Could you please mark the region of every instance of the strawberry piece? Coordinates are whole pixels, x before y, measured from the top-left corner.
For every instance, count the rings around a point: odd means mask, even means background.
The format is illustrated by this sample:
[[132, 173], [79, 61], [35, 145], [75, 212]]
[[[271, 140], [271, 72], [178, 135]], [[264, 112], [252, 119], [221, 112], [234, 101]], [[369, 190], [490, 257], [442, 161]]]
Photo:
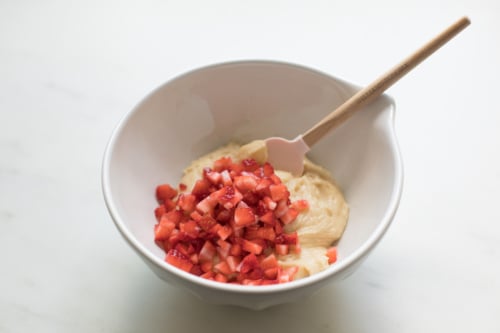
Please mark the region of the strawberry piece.
[[155, 208], [154, 213], [157, 220], [159, 223], [161, 216], [167, 212], [166, 207], [162, 204]]
[[244, 239], [243, 238], [242, 245], [242, 249], [253, 254], [257, 255], [261, 253], [263, 249], [263, 247], [255, 242], [256, 241], [251, 241]]
[[159, 223], [155, 225], [154, 230], [154, 236], [155, 234], [154, 240], [157, 241], [162, 241], [162, 242], [168, 239], [172, 232], [175, 228], [175, 223], [172, 222], [168, 220], [164, 220], [164, 221]]
[[192, 194], [180, 194], [177, 202], [177, 206], [186, 213], [190, 213], [194, 211], [196, 206], [196, 196]]
[[156, 187], [156, 197], [158, 202], [161, 203], [168, 199], [172, 199], [177, 196], [177, 190], [173, 188], [168, 184], [163, 184]]
[[241, 162], [242, 167], [243, 165], [243, 170], [250, 172], [253, 172], [257, 170], [260, 166], [256, 161], [256, 160], [249, 158], [251, 159], [245, 159], [242, 161]]
[[257, 221], [256, 217], [251, 208], [247, 207], [242, 206], [244, 205], [237, 205], [239, 206], [235, 209], [234, 216], [234, 222], [236, 226], [246, 226], [251, 225], [256, 223]]
[[242, 273], [247, 273], [256, 268], [260, 265], [257, 258], [254, 253], [250, 253], [244, 257], [237, 269], [237, 271], [241, 272]]
[[232, 159], [229, 157], [222, 157], [214, 162], [214, 164], [213, 169], [218, 172], [222, 172], [224, 170], [229, 170], [231, 167], [233, 163]]
[[284, 224], [286, 225], [292, 223], [297, 217], [299, 213], [300, 212], [293, 208], [289, 208], [280, 218], [283, 223]]
[[300, 212], [307, 211], [305, 210], [309, 209], [309, 205], [307, 201], [308, 200], [297, 200], [291, 203], [291, 208], [293, 208]]
[[187, 186], [186, 184], [180, 183], [179, 186], [179, 190], [182, 191], [186, 191], [187, 187]]
[[249, 191], [254, 191], [256, 188], [258, 183], [256, 179], [254, 177], [250, 176], [239, 176], [234, 178], [234, 185], [235, 185], [237, 189], [243, 193], [245, 193]]
[[270, 212], [267, 212], [263, 215], [259, 217], [259, 220], [266, 224], [273, 226], [276, 224], [276, 219], [274, 216], [273, 212], [269, 211]]
[[213, 267], [215, 272], [217, 273], [221, 273], [225, 275], [229, 275], [233, 272], [230, 267], [226, 261], [221, 261]]
[[226, 240], [232, 233], [233, 232], [231, 227], [226, 225], [224, 226], [223, 226], [217, 231], [217, 235], [219, 236], [221, 240]]
[[186, 222], [180, 224], [180, 231], [187, 233], [185, 234], [192, 238], [197, 238], [199, 235], [200, 228], [196, 222], [192, 220], [190, 220]]
[[193, 266], [193, 263], [189, 260], [190, 259], [176, 249], [172, 249], [168, 251], [168, 252], [165, 260], [170, 264], [187, 272], [189, 272]]
[[275, 244], [275, 251], [277, 255], [287, 255], [289, 252], [289, 245], [287, 244]]
[[296, 266], [289, 266], [291, 267], [284, 268], [278, 271], [278, 275], [277, 280], [278, 278], [279, 283], [281, 283], [293, 281], [295, 275], [298, 271], [298, 267]]
[[328, 263], [331, 264], [332, 264], [337, 261], [337, 247], [335, 246], [331, 246], [333, 247], [329, 247], [326, 252], [326, 256], [328, 257]]
[[269, 186], [271, 197], [273, 201], [277, 202], [281, 200], [286, 200], [288, 199], [290, 194], [285, 184], [274, 184]]
[[277, 204], [277, 206], [275, 210], [274, 211], [275, 216], [279, 218], [286, 214], [289, 209], [286, 199], [281, 199]]
[[206, 179], [201, 179], [197, 181], [196, 181], [191, 192], [194, 195], [198, 198], [203, 198], [210, 194], [210, 186], [211, 186], [210, 182]]
[[214, 208], [217, 204], [217, 200], [215, 198], [210, 195], [206, 197], [202, 200], [196, 205], [196, 209], [200, 212], [204, 214], [211, 214], [212, 216]]
[[212, 261], [216, 254], [216, 248], [211, 242], [207, 240], [204, 244], [199, 253], [199, 262], [203, 263], [204, 262], [212, 262]]
[[217, 224], [217, 222], [211, 215], [207, 214], [206, 214], [202, 216], [201, 217], [197, 222], [200, 227], [205, 231], [207, 231], [211, 230], [212, 227]]
[[213, 184], [216, 185], [220, 183], [222, 179], [222, 177], [220, 173], [216, 171], [210, 171], [212, 170], [208, 171], [204, 174], [207, 179]]

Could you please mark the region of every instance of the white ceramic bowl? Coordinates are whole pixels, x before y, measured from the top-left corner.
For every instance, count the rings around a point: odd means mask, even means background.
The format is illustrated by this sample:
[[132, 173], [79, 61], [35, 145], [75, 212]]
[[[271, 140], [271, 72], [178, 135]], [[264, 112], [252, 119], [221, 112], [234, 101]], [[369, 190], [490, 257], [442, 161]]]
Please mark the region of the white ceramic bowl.
[[402, 190], [403, 172], [401, 158], [394, 131], [395, 106], [392, 99], [384, 95], [320, 142], [311, 150], [310, 158], [330, 170], [343, 190], [350, 207], [350, 216], [346, 230], [338, 245], [339, 260], [327, 269], [310, 277], [284, 284], [267, 286], [246, 286], [226, 284], [206, 280], [184, 272], [164, 262], [164, 253], [153, 242], [154, 209], [156, 205], [154, 190], [159, 183], [178, 184], [183, 168], [196, 158], [232, 140], [242, 142], [274, 136], [290, 138], [302, 133], [354, 93], [359, 88], [343, 81], [311, 69], [286, 63], [263, 61], [243, 61], [215, 65], [191, 71], [166, 83], [154, 91], [124, 117], [113, 132], [105, 152], [102, 174], [103, 193], [111, 217], [123, 237], [158, 277], [172, 284], [186, 289], [208, 301], [219, 304], [230, 304], [255, 309], [302, 299], [327, 284], [348, 276], [372, 250], [385, 233], [395, 215]]

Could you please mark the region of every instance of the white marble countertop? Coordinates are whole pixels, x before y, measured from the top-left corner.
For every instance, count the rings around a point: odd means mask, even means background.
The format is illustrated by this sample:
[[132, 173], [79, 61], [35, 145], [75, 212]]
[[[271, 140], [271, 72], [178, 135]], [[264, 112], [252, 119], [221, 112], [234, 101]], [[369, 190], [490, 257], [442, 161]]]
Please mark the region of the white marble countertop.
[[[500, 2], [491, 0], [401, 1], [209, 1], [6, 1], [0, 4], [0, 332], [437, 332], [500, 332], [500, 100]], [[241, 59], [277, 59], [306, 65], [359, 84], [366, 84], [462, 15], [469, 15], [473, 25], [387, 92], [398, 102], [396, 126], [405, 163], [405, 185], [401, 205], [392, 227], [375, 251], [355, 274], [300, 303], [284, 305], [258, 312], [237, 308], [209, 305], [164, 283], [151, 273], [119, 235], [105, 209], [100, 187], [100, 167], [105, 144], [118, 120], [146, 94], [161, 83], [189, 69], [221, 61]]]

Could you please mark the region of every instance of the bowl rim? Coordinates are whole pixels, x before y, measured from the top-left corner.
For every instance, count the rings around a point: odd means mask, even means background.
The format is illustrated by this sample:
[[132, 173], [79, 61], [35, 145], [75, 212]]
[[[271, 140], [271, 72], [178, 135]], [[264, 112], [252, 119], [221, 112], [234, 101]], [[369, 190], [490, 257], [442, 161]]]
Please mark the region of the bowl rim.
[[340, 273], [359, 262], [378, 244], [390, 225], [396, 213], [401, 199], [403, 187], [403, 164], [402, 157], [395, 131], [395, 103], [393, 98], [386, 94], [381, 95], [388, 101], [387, 111], [389, 118], [388, 130], [390, 146], [394, 160], [395, 171], [391, 197], [383, 217], [375, 229], [360, 247], [334, 265], [322, 271], [307, 277], [289, 282], [280, 284], [257, 286], [222, 283], [201, 278], [170, 265], [153, 254], [135, 237], [122, 220], [119, 211], [115, 205], [111, 191], [110, 176], [110, 169], [111, 159], [117, 139], [129, 120], [140, 108], [144, 102], [173, 82], [198, 72], [233, 66], [248, 66], [253, 65], [266, 66], [270, 65], [290, 68], [316, 74], [350, 87], [359, 90], [358, 86], [316, 69], [291, 62], [274, 60], [258, 59], [254, 60], [245, 60], [225, 61], [194, 68], [171, 78], [153, 90], [144, 97], [120, 119], [112, 132], [105, 148], [101, 168], [101, 187], [106, 207], [117, 229], [133, 249], [157, 267], [191, 284], [225, 292], [247, 294], [259, 294], [259, 295], [285, 292], [320, 283], [329, 277]]

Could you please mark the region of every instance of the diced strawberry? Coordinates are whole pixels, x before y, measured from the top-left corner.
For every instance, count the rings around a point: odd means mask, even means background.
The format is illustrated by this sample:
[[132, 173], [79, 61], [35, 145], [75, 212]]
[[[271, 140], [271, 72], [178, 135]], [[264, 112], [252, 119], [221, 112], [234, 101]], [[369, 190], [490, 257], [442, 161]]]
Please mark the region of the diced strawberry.
[[201, 217], [197, 222], [200, 227], [205, 231], [209, 231], [213, 226], [217, 224], [217, 222], [211, 215], [207, 214], [206, 214], [202, 216]]
[[187, 186], [186, 184], [180, 183], [179, 186], [179, 190], [182, 191], [186, 191], [187, 187]]
[[253, 172], [259, 168], [261, 166], [253, 159], [245, 159], [241, 161], [241, 165], [242, 165], [244, 170], [246, 171]]
[[296, 230], [295, 232], [289, 233], [290, 234], [282, 233], [280, 234], [276, 237], [275, 242], [277, 244], [286, 244], [293, 245], [297, 244], [297, 240], [298, 238]]
[[262, 201], [266, 208], [272, 211], [276, 209], [277, 205], [278, 204], [269, 197], [270, 196], [265, 196], [262, 200]]
[[233, 185], [233, 181], [230, 174], [228, 170], [224, 170], [220, 173], [221, 175], [221, 180], [223, 185], [225, 186], [229, 186]]
[[225, 240], [233, 233], [232, 229], [230, 226], [224, 225], [226, 226], [223, 226], [217, 231], [217, 235], [221, 238], [219, 239]]
[[259, 266], [259, 263], [257, 258], [254, 253], [249, 253], [251, 254], [246, 255], [241, 262], [237, 270], [238, 271], [242, 273], [247, 273]]
[[165, 206], [162, 204], [155, 208], [155, 209], [154, 213], [158, 223], [163, 214], [165, 214], [167, 212]]
[[264, 276], [268, 279], [273, 280], [277, 278], [279, 270], [279, 269], [278, 265], [277, 267], [269, 268], [264, 270]]
[[206, 179], [201, 179], [197, 181], [196, 182], [191, 192], [193, 194], [198, 198], [201, 199], [210, 194], [209, 190], [211, 185], [209, 181]]
[[216, 249], [219, 256], [219, 258], [224, 259], [229, 255], [230, 247], [231, 249], [231, 244], [221, 239], [220, 238], [217, 242], [218, 247], [217, 245]]
[[292, 223], [297, 217], [299, 213], [296, 209], [292, 208], [289, 208], [280, 218], [283, 223], [284, 224], [286, 225]]
[[231, 272], [236, 272], [239, 265], [241, 261], [240, 262], [239, 256], [240, 255], [236, 256], [228, 255], [225, 260], [228, 265]]
[[275, 255], [273, 254], [271, 254], [266, 257], [262, 259], [260, 263], [260, 267], [265, 270], [270, 268], [274, 268], [278, 267], [278, 261]]
[[231, 158], [229, 157], [222, 157], [214, 162], [214, 167], [212, 168], [216, 171], [221, 172], [224, 170], [227, 170], [231, 168], [231, 166], [233, 163]]
[[213, 214], [213, 211], [216, 205], [217, 205], [217, 201], [211, 196], [207, 196], [196, 205], [196, 209], [203, 214]]
[[279, 283], [283, 283], [293, 281], [295, 275], [298, 271], [298, 267], [296, 266], [289, 266], [291, 267], [284, 268], [280, 270], [279, 270], [277, 279]]
[[164, 241], [168, 239], [172, 232], [175, 228], [175, 223], [172, 222], [168, 220], [164, 220], [163, 224], [161, 222], [155, 225], [154, 230], [155, 237], [154, 238], [155, 241]]
[[290, 194], [285, 184], [279, 184], [275, 185], [275, 184], [269, 186], [271, 197], [273, 201], [277, 202], [281, 200], [286, 200], [288, 199]]
[[231, 274], [233, 272], [230, 267], [226, 261], [221, 261], [213, 266], [214, 271], [222, 274], [227, 275]]
[[212, 280], [214, 280], [215, 273], [212, 270], [211, 272], [211, 268], [210, 266], [210, 270], [204, 271], [203, 268], [202, 266], [201, 269], [202, 271], [206, 272], [202, 274], [199, 276], [205, 279]]
[[230, 209], [234, 207], [240, 202], [243, 197], [241, 193], [238, 190], [231, 186], [226, 186], [216, 192], [213, 193], [214, 197], [215, 198], [216, 198], [218, 203], [222, 205], [225, 209]]
[[275, 244], [275, 250], [277, 255], [287, 255], [289, 252], [289, 245], [287, 244]]
[[170, 199], [167, 199], [163, 201], [163, 205], [164, 205], [166, 211], [168, 212], [172, 210], [175, 210], [176, 206], [176, 202], [174, 200]]
[[257, 221], [256, 217], [251, 208], [247, 207], [243, 207], [242, 205], [238, 205], [235, 210], [234, 215], [234, 222], [236, 226], [246, 226], [251, 225], [256, 223]]
[[259, 179], [256, 188], [255, 186], [255, 191], [260, 194], [263, 195], [270, 195], [270, 192], [269, 187], [273, 184], [271, 180], [267, 178], [261, 178], [263, 179]]
[[337, 247], [335, 246], [331, 246], [333, 247], [329, 247], [326, 252], [326, 256], [328, 257], [328, 263], [331, 264], [332, 264], [337, 261]]
[[213, 267], [213, 263], [212, 261], [208, 261], [202, 262], [200, 260], [200, 268], [203, 272], [207, 273], [208, 272], [213, 273], [212, 271]]
[[190, 273], [195, 275], [199, 276], [203, 274], [203, 270], [202, 272], [200, 265], [194, 264], [190, 271]]
[[178, 193], [176, 189], [172, 188], [169, 184], [163, 184], [156, 187], [156, 197], [159, 203], [163, 203], [165, 200], [169, 199], [173, 199], [177, 194]]
[[214, 278], [214, 280], [220, 282], [224, 283], [228, 282], [228, 278], [223, 274], [219, 273], [217, 273]]
[[167, 220], [171, 221], [177, 225], [178, 225], [181, 220], [182, 220], [183, 216], [181, 212], [177, 210], [173, 210], [166, 213], [162, 216], [162, 220], [165, 219], [169, 219]]
[[286, 214], [289, 209], [286, 199], [281, 199], [277, 204], [277, 206], [275, 210], [274, 209], [274, 213], [277, 218], [281, 218], [282, 216]]
[[222, 177], [220, 173], [216, 171], [210, 171], [206, 172], [205, 176], [212, 184], [216, 185], [220, 183], [222, 179]]
[[229, 252], [229, 254], [235, 257], [237, 257], [241, 256], [242, 252], [242, 250], [241, 245], [237, 243], [233, 243]]
[[216, 254], [217, 253], [216, 248], [208, 239], [204, 244], [199, 253], [199, 261], [202, 263], [207, 261], [212, 262], [212, 261]]
[[260, 254], [262, 252], [263, 248], [261, 245], [257, 244], [257, 242], [253, 241], [248, 241], [250, 240], [243, 239], [241, 246], [242, 246], [242, 249], [248, 252], [252, 253], [256, 255]]
[[179, 229], [184, 232], [190, 237], [193, 238], [197, 238], [199, 235], [200, 227], [199, 227], [197, 222], [192, 220], [190, 220], [186, 222], [180, 224], [180, 228]]
[[193, 211], [189, 216], [190, 216], [190, 218], [196, 221], [200, 221], [201, 220], [203, 216], [198, 212], [197, 211]]
[[227, 224], [231, 219], [233, 214], [232, 211], [229, 210], [224, 208], [225, 207], [221, 207], [222, 209], [217, 210], [219, 211], [214, 212], [215, 218], [219, 223], [223, 224]]
[[189, 272], [193, 266], [193, 264], [189, 259], [189, 258], [182, 254], [182, 253], [175, 249], [172, 249], [168, 251], [168, 252], [165, 260], [170, 264], [187, 272]]
[[274, 168], [270, 163], [266, 162], [262, 167], [264, 175], [264, 176], [269, 177], [272, 175], [274, 175]]
[[281, 184], [282, 182], [280, 178], [275, 174], [272, 174], [269, 178], [273, 183], [274, 184]]
[[274, 216], [273, 212], [269, 211], [263, 215], [259, 217], [259, 220], [266, 224], [273, 226], [275, 225], [276, 221], [275, 217]]
[[295, 209], [300, 212], [307, 211], [305, 210], [309, 209], [309, 205], [307, 201], [308, 200], [304, 200], [300, 199], [302, 200], [297, 200], [291, 203], [291, 207]]
[[255, 177], [249, 176], [239, 176], [234, 178], [234, 185], [235, 185], [237, 189], [243, 193], [245, 193], [249, 191], [254, 191], [258, 183]]
[[177, 204], [181, 210], [182, 209], [185, 213], [190, 213], [194, 211], [196, 206], [196, 196], [192, 194], [180, 194], [178, 200]]

